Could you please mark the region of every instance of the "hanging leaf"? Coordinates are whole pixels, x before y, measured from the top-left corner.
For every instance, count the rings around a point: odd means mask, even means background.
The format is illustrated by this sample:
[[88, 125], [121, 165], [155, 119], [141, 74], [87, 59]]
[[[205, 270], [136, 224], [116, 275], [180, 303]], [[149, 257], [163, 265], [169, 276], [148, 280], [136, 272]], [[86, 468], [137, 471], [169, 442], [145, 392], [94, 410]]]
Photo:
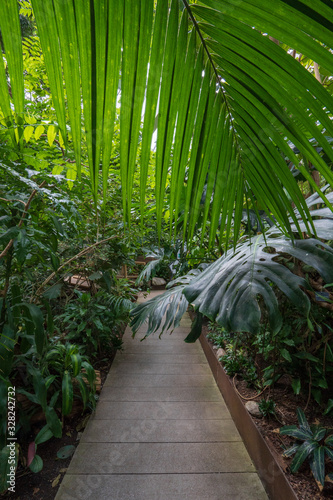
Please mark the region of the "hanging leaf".
[[57, 134], [57, 130], [55, 126], [54, 125], [50, 125], [48, 128], [47, 133], [48, 143], [50, 147], [51, 147], [55, 139]]
[[34, 132], [34, 127], [29, 125], [30, 126], [25, 127], [24, 130], [24, 137], [27, 143], [28, 143]]
[[38, 140], [44, 132], [45, 129], [44, 126], [40, 125], [36, 127], [34, 135], [35, 135], [36, 140]]

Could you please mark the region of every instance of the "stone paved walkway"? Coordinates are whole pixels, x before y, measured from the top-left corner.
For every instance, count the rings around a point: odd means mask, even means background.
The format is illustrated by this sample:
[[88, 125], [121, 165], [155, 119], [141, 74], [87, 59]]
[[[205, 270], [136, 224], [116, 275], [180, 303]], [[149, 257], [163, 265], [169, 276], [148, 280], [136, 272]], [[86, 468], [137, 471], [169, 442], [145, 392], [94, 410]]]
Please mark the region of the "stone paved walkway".
[[199, 343], [187, 344], [183, 341], [189, 331], [190, 319], [185, 315], [180, 326], [171, 335], [164, 333], [160, 340], [157, 333], [140, 343], [145, 331], [141, 329], [133, 341], [129, 327], [124, 334], [124, 351], [117, 354], [102, 391], [95, 414], [86, 428], [56, 497], [56, 500], [185, 500], [263, 500], [267, 497], [216, 384]]

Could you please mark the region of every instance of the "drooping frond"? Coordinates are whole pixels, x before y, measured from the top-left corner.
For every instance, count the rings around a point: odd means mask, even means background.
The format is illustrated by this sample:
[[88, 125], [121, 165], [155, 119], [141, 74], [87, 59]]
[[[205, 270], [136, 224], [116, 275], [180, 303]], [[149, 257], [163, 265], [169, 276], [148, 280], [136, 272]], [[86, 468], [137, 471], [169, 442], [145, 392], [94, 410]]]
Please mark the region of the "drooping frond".
[[[59, 128], [66, 142], [67, 114], [79, 172], [82, 123], [87, 148], [92, 188], [96, 200], [100, 196], [99, 171], [103, 172], [103, 188], [106, 192], [116, 110], [120, 105], [120, 164], [124, 214], [130, 219], [134, 173], [140, 169], [140, 210], [144, 209], [148, 170], [152, 141], [156, 139], [155, 192], [158, 229], [161, 225], [166, 192], [170, 203], [170, 223], [176, 226], [179, 215], [183, 210], [183, 235], [190, 240], [197, 230], [199, 219], [203, 228], [209, 227], [211, 244], [219, 228], [229, 237], [233, 223], [234, 244], [240, 227], [245, 201], [272, 213], [283, 230], [291, 233], [291, 223], [300, 229], [293, 208], [297, 209], [309, 231], [312, 223], [304, 198], [288, 166], [286, 158], [296, 166], [330, 209], [331, 205], [312, 178], [311, 167], [320, 172], [329, 184], [333, 186], [333, 176], [330, 166], [309, 140], [315, 139], [328, 161], [333, 163], [333, 152], [328, 137], [333, 137], [332, 114], [332, 96], [305, 68], [270, 37], [292, 47], [329, 70], [333, 62], [332, 46], [333, 9], [326, 1], [248, 0], [204, 0], [193, 6], [184, 1], [185, 9], [179, 9], [179, 0], [69, 0], [32, 0]], [[5, 9], [0, 21], [9, 80], [0, 64], [0, 106], [4, 117], [11, 117], [9, 87], [16, 114], [23, 115], [23, 88], [21, 38], [16, 0], [5, 0]], [[291, 142], [301, 152], [298, 158], [293, 151]]]

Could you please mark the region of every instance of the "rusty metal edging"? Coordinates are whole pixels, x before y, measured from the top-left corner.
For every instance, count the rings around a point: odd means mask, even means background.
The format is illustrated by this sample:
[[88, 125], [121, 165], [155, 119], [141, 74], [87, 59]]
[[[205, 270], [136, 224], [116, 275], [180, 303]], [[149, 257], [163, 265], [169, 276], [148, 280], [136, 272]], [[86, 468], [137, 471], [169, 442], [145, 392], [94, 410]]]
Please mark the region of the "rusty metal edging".
[[201, 345], [205, 354], [219, 389], [227, 405], [231, 415], [241, 436], [249, 454], [255, 466], [268, 495], [271, 500], [297, 500], [297, 497], [284, 473], [243, 404], [217, 358], [214, 351], [203, 333], [200, 337]]

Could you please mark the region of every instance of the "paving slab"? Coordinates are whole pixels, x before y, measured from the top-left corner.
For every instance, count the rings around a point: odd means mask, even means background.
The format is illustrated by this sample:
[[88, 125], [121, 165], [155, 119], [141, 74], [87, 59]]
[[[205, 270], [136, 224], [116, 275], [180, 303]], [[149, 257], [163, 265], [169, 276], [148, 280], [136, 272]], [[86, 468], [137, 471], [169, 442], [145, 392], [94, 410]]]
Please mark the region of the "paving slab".
[[166, 420], [185, 419], [191, 420], [196, 419], [206, 420], [219, 418], [221, 419], [230, 418], [229, 412], [224, 401], [214, 402], [114, 402], [111, 406], [107, 400], [99, 404], [95, 416], [96, 419], [106, 419], [110, 420], [121, 419], [162, 419]]
[[104, 420], [94, 418], [89, 422], [87, 430], [80, 441], [93, 443], [104, 442], [161, 442], [220, 442], [241, 441], [240, 435], [236, 429], [232, 419], [216, 420], [205, 420], [204, 426], [202, 420], [168, 420], [162, 419], [158, 420], [147, 419], [113, 420], [111, 426], [109, 419]]
[[140, 362], [144, 364], [159, 364], [163, 363], [172, 364], [199, 364], [204, 363], [206, 359], [204, 353], [190, 354], [164, 354], [160, 352], [158, 353], [143, 354], [141, 353], [121, 353], [117, 353], [118, 361], [123, 360], [129, 362]]
[[132, 474], [148, 474], [176, 473], [189, 474], [193, 473], [254, 472], [254, 467], [242, 442], [186, 443], [147, 443], [143, 442], [125, 443], [92, 443], [82, 442], [77, 449], [67, 471], [72, 474], [110, 474], [114, 473], [127, 475]]
[[[183, 341], [190, 331], [191, 321], [186, 314], [180, 325], [170, 336], [168, 331], [159, 338], [160, 330], [141, 342], [146, 333], [146, 326], [142, 326], [133, 340], [129, 327], [125, 332], [123, 350], [118, 353], [103, 387], [96, 411], [86, 427], [55, 500], [184, 500], [266, 500], [267, 496], [215, 382], [204, 354], [199, 343], [187, 344]], [[161, 291], [154, 291], [148, 298], [155, 296]], [[139, 301], [146, 300], [139, 296]]]
[[63, 500], [100, 500], [104, 499], [117, 500], [247, 500], [268, 500], [256, 473], [220, 473], [218, 474], [163, 474], [155, 475], [151, 474], [133, 475], [87, 475], [78, 475], [66, 474], [57, 498]]
[[130, 374], [130, 373], [119, 376], [111, 371], [105, 382], [105, 386], [111, 385], [114, 387], [168, 387], [203, 387], [212, 386], [215, 382], [209, 374], [199, 376], [193, 375], [183, 375], [143, 374]]
[[188, 344], [184, 342], [176, 343], [170, 339], [170, 342], [164, 341], [153, 341], [149, 343], [145, 341], [141, 342], [129, 342], [125, 344], [125, 355], [133, 353], [134, 354], [187, 354], [199, 355], [203, 352], [198, 344]]
[[206, 387], [159, 387], [157, 391], [155, 387], [143, 387], [139, 388], [135, 387], [114, 387], [111, 385], [108, 386], [104, 386], [100, 397], [100, 403], [104, 401], [130, 401], [134, 402], [139, 401], [211, 401], [221, 401], [221, 395], [217, 387], [213, 385]]
[[162, 363], [160, 364], [156, 363], [148, 364], [132, 362], [127, 362], [123, 361], [116, 364], [112, 367], [111, 374], [123, 375], [128, 374], [141, 374], [146, 375], [144, 374], [182, 375], [206, 375], [211, 373], [211, 370], [208, 364], [182, 364]]

